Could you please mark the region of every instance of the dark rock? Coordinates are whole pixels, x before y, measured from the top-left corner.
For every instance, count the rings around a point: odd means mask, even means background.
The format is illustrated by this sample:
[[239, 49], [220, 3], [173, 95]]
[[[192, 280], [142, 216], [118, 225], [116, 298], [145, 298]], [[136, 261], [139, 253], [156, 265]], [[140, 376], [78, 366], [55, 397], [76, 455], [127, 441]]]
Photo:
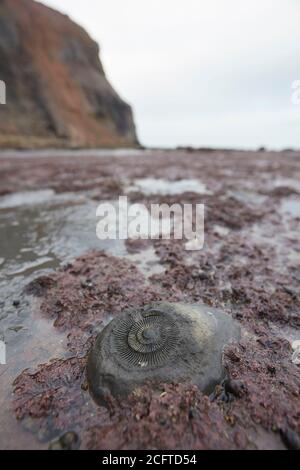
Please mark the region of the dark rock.
[[79, 447], [79, 440], [78, 435], [74, 432], [66, 432], [66, 433], [62, 435], [59, 439], [53, 442], [49, 445], [49, 450], [73, 450]]
[[289, 450], [300, 450], [300, 436], [294, 431], [290, 429], [284, 429], [286, 430], [281, 429], [280, 432], [281, 437], [284, 443]]
[[44, 295], [47, 290], [55, 285], [55, 282], [51, 277], [47, 276], [40, 276], [39, 278], [35, 279], [26, 286], [25, 290], [26, 294], [33, 295], [37, 297], [40, 297]]
[[112, 321], [99, 335], [94, 346], [90, 352], [87, 369], [87, 376], [91, 392], [96, 401], [102, 403], [109, 394], [116, 396], [123, 396], [138, 389], [147, 382], [155, 383], [164, 382], [187, 382], [197, 385], [204, 393], [210, 393], [213, 389], [224, 377], [224, 370], [222, 366], [222, 354], [224, 346], [233, 340], [240, 338], [240, 329], [229, 316], [219, 310], [203, 305], [187, 305], [179, 303], [170, 303], [158, 302], [141, 308], [128, 310]]
[[81, 287], [85, 289], [88, 288], [92, 288], [93, 286], [93, 284], [91, 280], [89, 279], [85, 279], [87, 280], [82, 280], [81, 283]]
[[229, 393], [236, 397], [240, 397], [244, 395], [246, 392], [246, 387], [244, 383], [241, 380], [227, 379], [224, 384], [225, 392], [228, 393]]

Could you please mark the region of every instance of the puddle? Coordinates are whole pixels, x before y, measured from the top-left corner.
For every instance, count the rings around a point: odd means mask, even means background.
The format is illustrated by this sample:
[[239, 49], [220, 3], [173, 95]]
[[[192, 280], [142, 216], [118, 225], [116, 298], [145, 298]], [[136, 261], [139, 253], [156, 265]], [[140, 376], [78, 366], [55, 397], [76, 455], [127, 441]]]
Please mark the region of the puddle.
[[299, 179], [285, 178], [277, 178], [273, 183], [274, 188], [284, 187], [288, 187], [296, 191], [299, 191], [300, 193], [300, 183]]
[[152, 246], [140, 252], [126, 255], [126, 258], [137, 266], [138, 268], [144, 275], [147, 278], [155, 274], [162, 274], [165, 270], [164, 266], [160, 263], [160, 259], [155, 252], [153, 246]]
[[[11, 274], [21, 272], [27, 269], [41, 269], [46, 262], [47, 267], [55, 268], [63, 261], [69, 261], [90, 249], [106, 249], [116, 254], [126, 253], [123, 242], [119, 240], [108, 240], [100, 241], [96, 236], [96, 227], [97, 219], [96, 214], [97, 202], [74, 195], [72, 199], [70, 194], [67, 199], [58, 201], [56, 196], [45, 205], [36, 203], [31, 206], [17, 207], [0, 211], [0, 257], [7, 273]], [[10, 270], [8, 270], [7, 263], [9, 264]]]
[[56, 357], [64, 357], [66, 353], [63, 345], [65, 338], [52, 326], [53, 322], [36, 314], [38, 308], [31, 298], [23, 293], [25, 286], [36, 277], [49, 273], [63, 264], [92, 249], [106, 250], [116, 255], [123, 255], [127, 253], [124, 242], [119, 240], [108, 240], [100, 241], [96, 236], [96, 208], [98, 204], [85, 196], [70, 193], [57, 195], [50, 190], [12, 194], [0, 198], [0, 338], [6, 345], [7, 366], [0, 365], [0, 426], [7, 431], [1, 435], [1, 449], [15, 447], [16, 436], [18, 436], [18, 445], [23, 448], [36, 448], [40, 446], [32, 436], [30, 441], [29, 437], [19, 428], [10, 409], [13, 379], [23, 370], [27, 368], [31, 369]]
[[213, 228], [213, 232], [220, 237], [225, 237], [230, 233], [230, 229], [227, 227], [222, 226], [218, 225], [214, 225]]
[[25, 205], [41, 204], [53, 199], [54, 195], [55, 195], [54, 191], [50, 189], [45, 189], [47, 190], [30, 191], [15, 193], [5, 196], [0, 199], [0, 209], [6, 209], [24, 206]]
[[107, 149], [94, 149], [89, 148], [85, 149], [60, 149], [16, 150], [1, 150], [1, 158], [19, 158], [32, 157], [40, 159], [43, 158], [65, 158], [63, 157], [85, 158], [89, 156], [94, 157], [120, 157], [135, 156], [151, 154], [153, 151], [146, 149], [127, 148]]
[[300, 200], [289, 200], [287, 199], [282, 201], [281, 206], [280, 208], [282, 212], [287, 213], [293, 217], [296, 218], [300, 218]]
[[145, 178], [140, 179], [136, 179], [133, 183], [128, 189], [128, 191], [140, 191], [146, 195], [175, 195], [182, 194], [188, 192], [192, 192], [200, 194], [212, 194], [202, 182], [196, 179], [184, 179], [176, 181], [170, 181], [165, 179]]
[[244, 191], [240, 190], [241, 191], [230, 191], [229, 190], [228, 195], [232, 197], [236, 200], [244, 204], [256, 205], [258, 206], [262, 204], [267, 200], [266, 196], [259, 194], [255, 192], [248, 191]]
[[[1, 449], [44, 448], [43, 444], [38, 442], [17, 423], [11, 409], [12, 391], [12, 383], [17, 375], [27, 368], [32, 370], [40, 364], [46, 362], [51, 358], [68, 356], [64, 347], [64, 335], [55, 330], [50, 321], [38, 315], [29, 298], [20, 292], [26, 283], [25, 278], [21, 280], [14, 280], [7, 288], [7, 284], [2, 281], [0, 285], [0, 292], [7, 291], [6, 297], [2, 298], [6, 317], [1, 319], [2, 334], [0, 336], [5, 340], [6, 348], [6, 366], [1, 366], [0, 381], [0, 416], [1, 428], [6, 430], [1, 436]], [[19, 303], [17, 307], [13, 306], [13, 299], [17, 299]]]
[[[47, 257], [41, 257], [35, 261], [31, 262], [24, 263], [20, 268], [7, 273], [8, 276], [21, 275], [27, 275], [33, 273], [38, 270], [43, 269], [54, 267], [56, 263], [54, 262], [53, 258]], [[59, 264], [58, 262], [57, 265]]]
[[[37, 442], [33, 435], [28, 434], [18, 425], [10, 408], [11, 404], [12, 382], [21, 371], [28, 368], [32, 370], [39, 364], [47, 362], [56, 357], [67, 357], [68, 353], [64, 347], [66, 337], [54, 328], [50, 319], [40, 317], [37, 300], [24, 295], [24, 287], [40, 275], [45, 275], [86, 252], [93, 249], [104, 250], [114, 255], [125, 257], [137, 265], [146, 278], [164, 270], [152, 246], [138, 254], [128, 254], [124, 240], [99, 240], [96, 235], [97, 218], [96, 211], [99, 202], [90, 199], [88, 192], [79, 194], [71, 193], [57, 194], [53, 191], [47, 189], [42, 191], [31, 191], [0, 197], [0, 339], [6, 343], [7, 364], [0, 367], [0, 423], [5, 432], [1, 434], [0, 448], [5, 449], [16, 448], [16, 435], [19, 448], [43, 448], [43, 444]], [[117, 204], [118, 200], [111, 203]]]

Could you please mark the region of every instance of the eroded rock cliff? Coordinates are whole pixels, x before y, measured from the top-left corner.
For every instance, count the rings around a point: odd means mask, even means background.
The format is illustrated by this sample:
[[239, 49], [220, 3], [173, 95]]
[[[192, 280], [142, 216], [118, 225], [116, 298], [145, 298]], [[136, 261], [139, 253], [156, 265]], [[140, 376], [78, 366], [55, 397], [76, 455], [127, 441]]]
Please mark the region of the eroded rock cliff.
[[6, 105], [0, 105], [0, 147], [92, 146], [130, 146], [138, 144], [131, 108], [117, 94], [107, 80], [100, 60], [98, 46], [83, 29], [64, 15], [32, 0], [0, 0], [0, 79], [6, 82]]

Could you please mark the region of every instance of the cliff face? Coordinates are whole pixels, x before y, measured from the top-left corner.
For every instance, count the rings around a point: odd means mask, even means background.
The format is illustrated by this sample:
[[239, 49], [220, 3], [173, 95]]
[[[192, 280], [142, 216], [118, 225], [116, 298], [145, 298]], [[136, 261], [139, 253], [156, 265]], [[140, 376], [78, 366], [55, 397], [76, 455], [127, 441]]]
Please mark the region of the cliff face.
[[107, 80], [100, 61], [98, 45], [91, 39], [85, 31], [66, 16], [32, 0], [0, 0], [0, 79], [6, 82], [6, 105], [0, 105], [0, 146], [5, 147], [85, 146], [124, 146], [135, 145], [137, 141], [131, 108], [116, 93]]

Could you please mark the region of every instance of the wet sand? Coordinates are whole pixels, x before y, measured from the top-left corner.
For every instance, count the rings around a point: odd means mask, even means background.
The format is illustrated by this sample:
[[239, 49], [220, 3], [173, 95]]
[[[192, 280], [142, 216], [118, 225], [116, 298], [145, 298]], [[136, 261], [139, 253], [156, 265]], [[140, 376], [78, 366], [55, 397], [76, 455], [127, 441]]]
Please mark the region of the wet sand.
[[[285, 448], [299, 445], [300, 419], [300, 366], [292, 362], [292, 342], [300, 338], [300, 152], [165, 151], [49, 151], [40, 152], [3, 152], [0, 156], [0, 242], [1, 338], [7, 343], [7, 366], [0, 365], [1, 412], [0, 448], [47, 448], [64, 433], [71, 432], [78, 437], [70, 446], [84, 448], [210, 448]], [[224, 360], [230, 379], [219, 386], [210, 398], [190, 386], [161, 384], [160, 393], [146, 386], [140, 394], [119, 402], [112, 400], [109, 410], [95, 405], [88, 392], [85, 376], [86, 355], [99, 331], [126, 307], [142, 305], [157, 300], [197, 302], [224, 309], [242, 325], [242, 341], [225, 349]], [[206, 208], [205, 221], [205, 245], [202, 251], [186, 251], [182, 240], [124, 241], [99, 241], [96, 236], [96, 206], [103, 201], [116, 202], [120, 195], [127, 195], [130, 202], [204, 203]]]

